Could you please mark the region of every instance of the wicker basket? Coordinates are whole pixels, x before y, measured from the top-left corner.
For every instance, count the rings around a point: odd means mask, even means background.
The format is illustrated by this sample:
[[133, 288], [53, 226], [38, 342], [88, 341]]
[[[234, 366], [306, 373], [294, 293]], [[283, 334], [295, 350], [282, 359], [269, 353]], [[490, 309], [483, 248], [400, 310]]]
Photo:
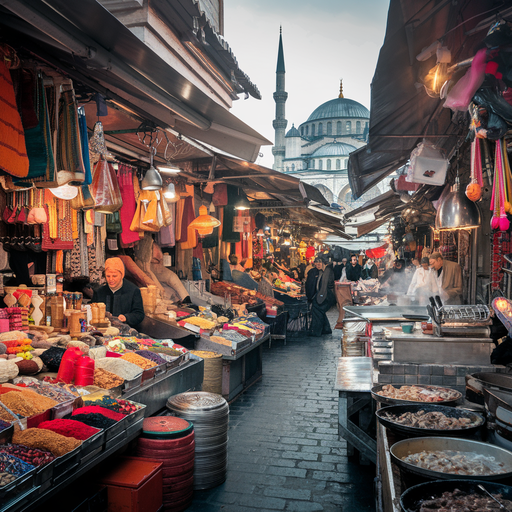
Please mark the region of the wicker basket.
[[[197, 355], [204, 358], [204, 376], [203, 380], [202, 391], [219, 394], [222, 394], [222, 354], [218, 354], [213, 352], [208, 352], [200, 351]], [[190, 351], [194, 354], [196, 351]], [[208, 356], [204, 355], [208, 353]]]

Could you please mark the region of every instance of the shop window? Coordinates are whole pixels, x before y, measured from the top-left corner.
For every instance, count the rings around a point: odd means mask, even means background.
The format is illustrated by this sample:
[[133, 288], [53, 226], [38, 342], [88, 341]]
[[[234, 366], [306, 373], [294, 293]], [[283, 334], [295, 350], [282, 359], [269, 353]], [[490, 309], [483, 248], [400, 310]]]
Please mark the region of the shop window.
[[331, 170], [331, 159], [327, 159], [327, 170]]
[[318, 135], [321, 136], [323, 135], [323, 123], [319, 123], [318, 128]]
[[328, 136], [332, 135], [332, 124], [333, 123], [329, 122], [327, 124], [327, 134]]
[[346, 133], [349, 134], [351, 133], [351, 121], [346, 121]]
[[338, 121], [337, 124], [337, 130], [336, 128], [337, 135], [341, 135], [342, 133], [342, 125], [341, 121]]
[[311, 129], [311, 135], [314, 136], [315, 136], [315, 124], [312, 124]]
[[321, 170], [323, 169], [323, 162], [320, 158], [319, 160], [319, 164], [318, 169]]
[[339, 170], [341, 169], [341, 163], [340, 159], [336, 159], [336, 169]]
[[356, 132], [357, 134], [362, 133], [361, 130], [361, 123], [362, 122], [358, 121], [356, 123]]

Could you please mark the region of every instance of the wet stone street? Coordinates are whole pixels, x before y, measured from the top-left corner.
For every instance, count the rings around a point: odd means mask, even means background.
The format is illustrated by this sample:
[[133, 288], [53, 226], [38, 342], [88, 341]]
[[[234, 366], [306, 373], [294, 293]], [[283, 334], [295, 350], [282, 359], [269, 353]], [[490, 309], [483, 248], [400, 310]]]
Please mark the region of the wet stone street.
[[[233, 512], [277, 510], [302, 512], [319, 511], [337, 511], [354, 512], [375, 510], [373, 484], [375, 465], [360, 465], [347, 456], [347, 443], [338, 437], [338, 396], [334, 386], [337, 359], [340, 355], [341, 330], [337, 330], [331, 335], [318, 338], [304, 338], [273, 342], [270, 350], [266, 344], [263, 354], [263, 378], [230, 405], [230, 414], [227, 480], [222, 486], [205, 491], [195, 491], [193, 504], [188, 510], [192, 512], [205, 512], [216, 511]], [[337, 312], [331, 311], [329, 316], [333, 325]]]

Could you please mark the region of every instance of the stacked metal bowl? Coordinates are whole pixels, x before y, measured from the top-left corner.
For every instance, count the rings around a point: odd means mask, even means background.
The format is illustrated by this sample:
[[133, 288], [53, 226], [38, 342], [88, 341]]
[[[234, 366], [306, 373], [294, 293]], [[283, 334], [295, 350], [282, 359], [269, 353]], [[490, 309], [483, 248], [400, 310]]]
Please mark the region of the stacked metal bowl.
[[193, 423], [195, 432], [195, 451], [194, 490], [202, 490], [216, 487], [226, 480], [229, 413], [229, 405], [221, 395], [205, 392], [187, 392], [170, 397], [167, 402], [167, 407], [174, 415], [185, 419]]

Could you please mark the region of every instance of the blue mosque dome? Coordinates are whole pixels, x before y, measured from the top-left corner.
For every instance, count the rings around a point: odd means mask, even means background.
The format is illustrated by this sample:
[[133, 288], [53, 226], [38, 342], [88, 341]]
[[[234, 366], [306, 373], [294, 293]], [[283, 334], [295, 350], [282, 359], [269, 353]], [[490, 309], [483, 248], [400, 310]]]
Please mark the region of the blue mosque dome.
[[324, 145], [315, 150], [310, 157], [320, 158], [318, 157], [333, 157], [348, 156], [352, 152], [356, 150], [356, 147], [350, 144], [345, 143], [341, 142], [333, 142]]
[[356, 101], [347, 98], [339, 97], [324, 103], [314, 110], [306, 122], [309, 122], [323, 119], [340, 118], [360, 118], [369, 119], [370, 113], [368, 109]]
[[295, 128], [294, 124], [293, 124], [291, 129], [286, 133], [285, 138], [294, 137], [300, 137], [300, 133], [297, 128]]

